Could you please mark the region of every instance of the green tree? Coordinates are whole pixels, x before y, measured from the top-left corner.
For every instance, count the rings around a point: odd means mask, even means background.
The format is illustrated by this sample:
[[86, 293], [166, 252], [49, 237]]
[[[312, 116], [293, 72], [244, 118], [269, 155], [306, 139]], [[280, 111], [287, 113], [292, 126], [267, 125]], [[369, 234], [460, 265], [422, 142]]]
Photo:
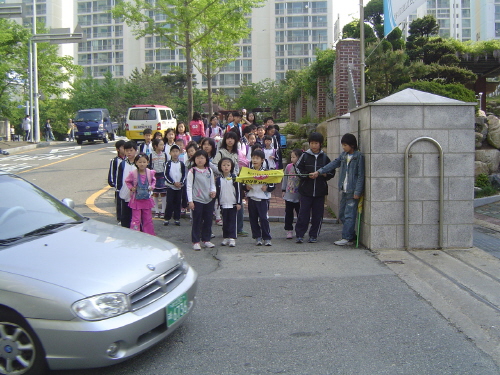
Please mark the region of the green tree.
[[[25, 100], [29, 98], [28, 61], [28, 53], [31, 31], [10, 20], [0, 18], [0, 117], [8, 117], [18, 112], [15, 108], [17, 101], [12, 99], [21, 97]], [[81, 68], [72, 63], [73, 59], [68, 56], [58, 57], [58, 46], [47, 43], [37, 43], [38, 53], [38, 76], [39, 92], [44, 94], [45, 100], [60, 97], [65, 91], [63, 84], [71, 80], [71, 78], [80, 72]], [[40, 27], [37, 32], [43, 33], [48, 31]]]
[[[114, 17], [123, 18], [127, 25], [132, 26], [135, 34], [139, 38], [148, 35], [160, 36], [171, 48], [184, 48], [186, 60], [187, 90], [187, 101], [188, 117], [192, 117], [193, 107], [193, 87], [192, 83], [193, 65], [193, 48], [198, 45], [205, 39], [212, 39], [212, 34], [217, 35], [226, 32], [240, 32], [242, 37], [248, 34], [247, 22], [245, 16], [254, 8], [263, 5], [264, 0], [228, 0], [224, 1], [214, 0], [158, 0], [154, 2], [142, 0], [132, 0], [128, 2], [120, 2], [113, 8], [112, 13]], [[166, 21], [156, 22], [155, 15], [161, 15], [165, 16]], [[203, 24], [200, 19], [204, 20]]]

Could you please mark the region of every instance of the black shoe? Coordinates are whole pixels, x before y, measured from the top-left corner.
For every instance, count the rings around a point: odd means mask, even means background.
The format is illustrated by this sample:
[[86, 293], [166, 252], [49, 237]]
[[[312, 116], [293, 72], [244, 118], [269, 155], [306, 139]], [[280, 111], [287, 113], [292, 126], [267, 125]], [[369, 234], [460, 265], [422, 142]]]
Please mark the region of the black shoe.
[[169, 225], [169, 221], [167, 220], [165, 220], [163, 224], [164, 226], [168, 226]]
[[315, 237], [310, 237], [308, 241], [308, 243], [317, 243], [317, 238]]
[[180, 221], [176, 221], [173, 223], [177, 226], [180, 226]]
[[303, 238], [301, 237], [297, 237], [296, 239], [296, 243], [303, 243]]

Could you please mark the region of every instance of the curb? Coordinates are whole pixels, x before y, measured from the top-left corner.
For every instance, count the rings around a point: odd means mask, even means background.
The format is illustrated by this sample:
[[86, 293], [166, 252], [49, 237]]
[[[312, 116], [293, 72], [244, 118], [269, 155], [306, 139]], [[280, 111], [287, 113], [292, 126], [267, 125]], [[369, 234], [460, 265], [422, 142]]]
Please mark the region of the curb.
[[500, 201], [500, 195], [493, 195], [495, 196], [491, 196], [479, 198], [474, 199], [474, 208], [489, 204], [494, 203], [498, 201]]
[[29, 145], [22, 146], [9, 148], [3, 150], [9, 152], [9, 154], [12, 154], [16, 153], [30, 150], [38, 148], [42, 148], [54, 145], [58, 145], [62, 144], [69, 145], [76, 145], [76, 142], [56, 141], [52, 141], [54, 142], [47, 142], [33, 143]]

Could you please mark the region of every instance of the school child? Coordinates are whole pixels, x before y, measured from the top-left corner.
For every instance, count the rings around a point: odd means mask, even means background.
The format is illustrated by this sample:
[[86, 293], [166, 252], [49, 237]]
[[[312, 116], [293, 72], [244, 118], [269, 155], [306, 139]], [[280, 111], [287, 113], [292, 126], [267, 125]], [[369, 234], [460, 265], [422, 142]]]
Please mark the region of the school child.
[[[166, 193], [167, 189], [165, 177], [164, 173], [165, 167], [165, 163], [168, 161], [164, 152], [164, 144], [161, 137], [153, 139], [152, 143], [154, 152], [149, 156], [150, 163], [149, 164], [149, 168], [155, 171], [156, 184], [153, 193], [153, 198], [155, 203], [154, 210], [156, 218], [161, 218], [163, 216], [161, 212], [164, 212], [166, 207]], [[161, 199], [161, 204], [162, 210], [160, 210], [159, 205]]]
[[216, 143], [223, 137], [223, 129], [219, 126], [218, 117], [216, 116], [211, 116], [210, 121], [210, 125], [207, 129], [207, 137], [214, 139]]
[[[275, 189], [275, 184], [246, 184], [245, 189], [247, 190], [248, 206], [248, 212], [252, 233], [252, 238], [254, 238], [257, 246], [261, 246], [264, 240], [264, 246], [272, 246], [270, 228], [268, 217], [269, 200], [271, 196], [271, 192]], [[251, 160], [252, 163], [251, 168], [259, 171], [265, 171], [265, 156], [263, 150], [257, 150], [252, 153]]]
[[338, 187], [342, 192], [339, 213], [339, 219], [343, 224], [342, 235], [342, 239], [334, 242], [334, 244], [339, 246], [352, 245], [356, 239], [355, 228], [359, 198], [363, 194], [365, 173], [364, 168], [364, 156], [358, 149], [356, 137], [352, 134], [348, 133], [341, 138], [341, 143], [343, 150], [339, 157], [332, 161], [315, 172], [310, 176], [313, 178], [318, 178], [322, 175], [330, 173], [339, 167], [341, 167]]
[[264, 146], [263, 150], [265, 155], [265, 159], [267, 160], [269, 167], [269, 169], [276, 169], [277, 163], [276, 149], [273, 147], [272, 142], [272, 137], [268, 135], [264, 135]]
[[283, 169], [282, 159], [281, 144], [281, 136], [278, 130], [279, 126], [274, 124], [274, 121], [272, 117], [268, 117], [265, 122], [266, 128], [266, 134], [272, 137], [273, 142], [272, 144], [276, 151], [276, 169]]
[[132, 211], [132, 215], [130, 228], [134, 230], [139, 231], [153, 235], [155, 234], [151, 210], [154, 205], [154, 200], [150, 197], [156, 183], [155, 172], [147, 168], [149, 161], [148, 156], [144, 153], [139, 153], [134, 160], [136, 170], [131, 171], [125, 179], [125, 182], [131, 193], [130, 196], [129, 206]]
[[143, 131], [144, 141], [144, 143], [140, 144], [139, 149], [139, 153], [143, 153], [147, 155], [149, 159], [149, 155], [153, 153], [152, 140], [153, 136], [152, 135], [152, 131], [149, 127]]
[[156, 131], [153, 136], [153, 139], [162, 139], [163, 141], [163, 136], [161, 132], [160, 131]]
[[203, 243], [204, 247], [211, 248], [215, 246], [210, 240], [212, 232], [211, 228], [216, 192], [214, 176], [209, 166], [209, 161], [208, 154], [203, 150], [197, 150], [192, 158], [194, 164], [192, 169], [189, 170], [187, 177], [187, 192], [189, 207], [192, 212], [192, 228], [191, 235], [194, 250], [201, 250], [200, 239]]
[[298, 218], [300, 207], [300, 195], [298, 191], [300, 180], [296, 173], [295, 163], [297, 162], [302, 154], [302, 150], [298, 149], [294, 149], [290, 154], [291, 163], [287, 165], [284, 172], [285, 176], [283, 177], [282, 184], [283, 199], [285, 200], [285, 223], [284, 228], [286, 232], [286, 239], [293, 239], [293, 230], [294, 210]]
[[185, 151], [186, 151], [185, 159], [184, 163], [185, 163], [187, 168], [189, 169], [192, 167], [193, 163], [192, 159], [191, 159], [194, 154], [198, 149], [198, 143], [194, 141], [190, 141], [186, 147]]
[[[225, 134], [220, 144], [216, 155], [213, 160], [213, 163], [217, 165], [220, 160], [224, 157], [230, 158], [233, 162], [235, 166], [234, 174], [238, 175], [240, 169], [239, 160], [239, 155], [237, 147], [238, 142], [239, 138], [237, 134], [233, 131], [229, 131], [225, 133]], [[237, 212], [237, 231], [238, 236], [243, 237], [249, 236], [247, 232], [243, 230], [243, 222], [244, 210], [242, 205], [242, 209]]]
[[176, 130], [176, 134], [175, 139], [182, 139], [183, 143], [184, 143], [183, 147], [185, 148], [190, 141], [192, 140], [190, 135], [189, 132], [187, 132], [184, 122], [179, 122], [177, 125]]
[[241, 184], [235, 181], [236, 176], [234, 173], [235, 163], [229, 158], [222, 158], [218, 164], [218, 170], [220, 174], [216, 179], [216, 185], [217, 199], [222, 211], [222, 224], [223, 240], [221, 244], [223, 246], [229, 245], [230, 247], [234, 247], [236, 245], [235, 241], [237, 234], [237, 211], [241, 209], [242, 195]]
[[309, 243], [316, 243], [319, 235], [323, 218], [325, 197], [328, 193], [327, 181], [334, 177], [335, 173], [327, 173], [316, 178], [312, 177], [315, 172], [328, 164], [330, 160], [326, 154], [320, 149], [324, 139], [321, 133], [314, 132], [309, 135], [308, 141], [310, 148], [302, 154], [296, 164], [297, 174], [304, 174], [307, 176], [300, 176], [299, 192], [300, 194], [300, 208], [295, 229], [297, 243], [303, 243], [303, 238], [308, 228], [310, 221], [311, 225], [309, 231]]
[[111, 159], [110, 164], [108, 175], [108, 185], [115, 188], [115, 196], [116, 216], [119, 223], [121, 220], [121, 202], [119, 198], [119, 191], [116, 186], [116, 182], [118, 173], [118, 168], [120, 164], [125, 158], [125, 152], [124, 148], [125, 140], [118, 140], [115, 144], [115, 148], [117, 152], [117, 156]]
[[[215, 140], [207, 137], [202, 140], [200, 144], [201, 148], [206, 151], [209, 157], [209, 165], [216, 179], [220, 173], [217, 165], [213, 163], [213, 159], [217, 152], [216, 146], [215, 144]], [[215, 207], [215, 221], [217, 225], [222, 226], [223, 224], [221, 217], [220, 209], [217, 207]]]
[[184, 163], [180, 159], [180, 150], [178, 145], [173, 145], [170, 149], [170, 154], [171, 158], [165, 165], [164, 174], [167, 186], [167, 198], [166, 209], [164, 215], [164, 226], [168, 226], [169, 222], [173, 215], [175, 225], [180, 226], [181, 205], [184, 185], [185, 185], [186, 175], [186, 168]]
[[265, 128], [263, 125], [258, 125], [256, 131], [257, 134], [256, 143], [262, 144], [260, 145], [264, 146], [264, 142]]
[[175, 144], [179, 147], [180, 151], [179, 160], [185, 163], [188, 159], [185, 148], [184, 141], [180, 138], [175, 140]]
[[163, 139], [164, 143], [164, 151], [167, 157], [167, 160], [170, 160], [170, 147], [175, 144], [175, 129], [171, 128], [168, 128], [165, 133], [165, 135]]
[[137, 169], [134, 163], [137, 149], [137, 145], [132, 141], [128, 141], [124, 143], [125, 160], [118, 166], [118, 173], [116, 182], [116, 186], [119, 191], [119, 195], [121, 207], [121, 226], [123, 227], [130, 228], [132, 215], [132, 211], [128, 204], [130, 200], [130, 190], [126, 184], [125, 179], [129, 174], [132, 171]]
[[253, 133], [249, 133], [247, 136], [248, 143], [246, 145], [246, 156], [248, 160], [252, 160], [251, 159], [252, 146], [256, 144], [256, 135]]
[[242, 136], [242, 131], [244, 127], [241, 123], [242, 116], [240, 112], [239, 111], [235, 111], [232, 113], [233, 117], [233, 121], [227, 125], [225, 132], [234, 131], [238, 136], [239, 140]]
[[190, 135], [191, 135], [192, 140], [198, 143], [202, 140], [201, 139], [205, 137], [205, 126], [200, 113], [198, 112], [194, 112], [193, 117], [189, 124]]

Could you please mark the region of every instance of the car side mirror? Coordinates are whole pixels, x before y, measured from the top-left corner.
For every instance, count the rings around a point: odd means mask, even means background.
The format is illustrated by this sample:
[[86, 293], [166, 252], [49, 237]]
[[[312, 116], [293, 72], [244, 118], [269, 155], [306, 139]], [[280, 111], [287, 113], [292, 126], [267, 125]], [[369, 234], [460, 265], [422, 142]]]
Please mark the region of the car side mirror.
[[63, 204], [72, 209], [76, 208], [75, 207], [75, 204], [73, 200], [69, 198], [64, 198], [62, 201]]

